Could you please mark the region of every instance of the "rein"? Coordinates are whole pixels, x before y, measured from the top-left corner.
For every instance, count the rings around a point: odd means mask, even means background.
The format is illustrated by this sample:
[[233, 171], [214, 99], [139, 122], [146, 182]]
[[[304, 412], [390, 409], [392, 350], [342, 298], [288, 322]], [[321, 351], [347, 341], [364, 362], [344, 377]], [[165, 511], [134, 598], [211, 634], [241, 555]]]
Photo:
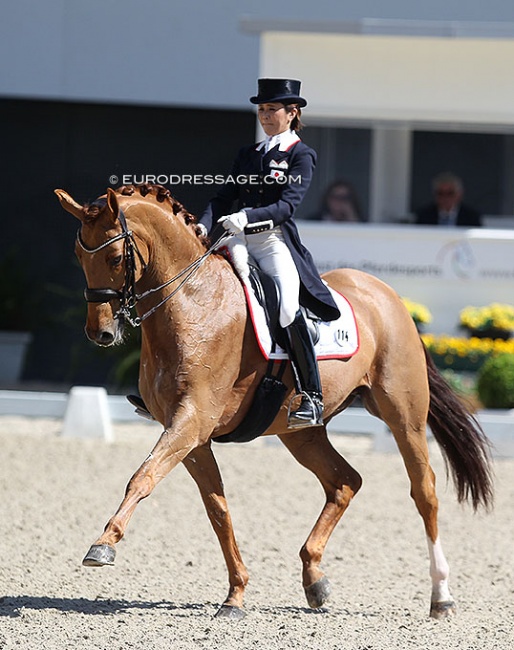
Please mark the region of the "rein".
[[[139, 258], [144, 271], [148, 268], [134, 238], [132, 231], [128, 229], [126, 219], [122, 210], [120, 208], [118, 216], [122, 229], [121, 233], [109, 239], [94, 249], [89, 247], [83, 242], [80, 233], [80, 229], [77, 233], [77, 242], [84, 252], [92, 254], [97, 252], [120, 240], [124, 240], [125, 279], [122, 289], [100, 288], [93, 289], [86, 287], [84, 291], [85, 301], [93, 303], [106, 303], [113, 299], [120, 299], [120, 306], [114, 315], [114, 319], [126, 321], [134, 328], [141, 326], [142, 322], [156, 311], [176, 294], [198, 270], [205, 261], [218, 247], [223, 239], [230, 237], [230, 233], [225, 233], [202, 255], [170, 279], [158, 286], [139, 294], [136, 291], [135, 268], [135, 252]], [[138, 302], [172, 284], [183, 277], [181, 282], [164, 298], [156, 305], [139, 316], [132, 317], [131, 312]], [[99, 199], [95, 204], [102, 208], [106, 203], [105, 199]]]

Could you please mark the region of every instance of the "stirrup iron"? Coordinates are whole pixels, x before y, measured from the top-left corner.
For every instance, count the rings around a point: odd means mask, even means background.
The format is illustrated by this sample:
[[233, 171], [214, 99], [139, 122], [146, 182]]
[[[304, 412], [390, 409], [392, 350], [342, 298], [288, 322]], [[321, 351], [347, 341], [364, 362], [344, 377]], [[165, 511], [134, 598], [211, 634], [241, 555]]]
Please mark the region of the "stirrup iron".
[[[323, 425], [323, 403], [321, 397], [313, 396], [303, 390], [292, 396], [288, 405], [287, 420], [289, 429], [295, 429]], [[298, 413], [306, 403], [308, 403], [311, 413], [304, 416]], [[292, 405], [297, 398], [301, 398], [300, 406], [294, 411], [292, 411]]]

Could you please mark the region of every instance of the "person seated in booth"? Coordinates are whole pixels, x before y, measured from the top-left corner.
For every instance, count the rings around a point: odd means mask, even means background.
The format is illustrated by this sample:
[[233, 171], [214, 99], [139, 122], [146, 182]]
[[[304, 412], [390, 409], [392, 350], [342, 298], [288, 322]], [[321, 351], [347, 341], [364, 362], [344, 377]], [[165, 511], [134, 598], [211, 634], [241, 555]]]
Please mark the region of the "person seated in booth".
[[450, 172], [445, 172], [437, 175], [432, 182], [432, 189], [434, 198], [433, 202], [415, 212], [415, 223], [419, 225], [435, 225], [465, 227], [478, 227], [482, 225], [481, 216], [478, 211], [463, 203], [464, 188], [461, 178]]
[[351, 223], [360, 223], [365, 221], [361, 211], [360, 203], [355, 189], [352, 183], [342, 179], [338, 179], [329, 184], [324, 193], [320, 211], [308, 217], [309, 220], [315, 220], [328, 222]]

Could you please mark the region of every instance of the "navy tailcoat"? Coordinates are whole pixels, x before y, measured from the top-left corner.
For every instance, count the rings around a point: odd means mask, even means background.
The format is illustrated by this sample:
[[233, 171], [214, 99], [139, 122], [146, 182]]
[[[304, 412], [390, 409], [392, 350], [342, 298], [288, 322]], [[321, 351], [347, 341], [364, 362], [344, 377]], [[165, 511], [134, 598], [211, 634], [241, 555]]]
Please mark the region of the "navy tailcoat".
[[231, 172], [201, 217], [200, 222], [204, 224], [213, 240], [224, 231], [217, 221], [220, 217], [246, 208], [249, 225], [271, 222], [268, 227], [280, 226], [286, 243], [291, 253], [300, 277], [300, 303], [324, 320], [335, 320], [341, 314], [326, 286], [321, 280], [311, 255], [302, 243], [296, 226], [292, 218], [296, 209], [300, 204], [310, 184], [316, 161], [316, 152], [299, 140], [286, 150], [280, 151], [278, 146], [271, 149], [265, 154], [263, 148], [259, 151], [259, 143], [242, 148], [235, 159]]

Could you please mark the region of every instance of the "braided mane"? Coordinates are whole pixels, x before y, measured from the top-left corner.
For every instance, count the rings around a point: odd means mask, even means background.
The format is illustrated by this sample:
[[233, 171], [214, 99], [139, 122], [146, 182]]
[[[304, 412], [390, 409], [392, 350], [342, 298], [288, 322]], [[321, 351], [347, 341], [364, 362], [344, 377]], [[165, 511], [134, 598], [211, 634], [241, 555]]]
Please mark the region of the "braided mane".
[[[151, 183], [144, 183], [142, 184], [122, 185], [115, 190], [118, 195], [123, 196], [131, 196], [137, 193], [144, 198], [148, 196], [152, 197], [160, 203], [168, 202], [174, 215], [181, 216], [187, 225], [194, 225], [198, 223], [196, 216], [192, 214], [176, 199], [172, 195], [169, 189], [159, 184]], [[83, 209], [86, 220], [94, 220], [105, 206], [98, 200], [85, 205]], [[209, 243], [208, 238], [204, 236], [199, 227], [194, 227], [195, 233], [206, 247]]]
[[197, 223], [197, 218], [193, 215], [177, 200], [173, 197], [169, 189], [159, 184], [149, 183], [125, 185], [116, 189], [116, 193], [123, 196], [131, 196], [137, 192], [143, 197], [152, 196], [159, 202], [169, 202], [173, 212], [176, 215], [180, 214], [184, 219], [187, 225], [193, 223]]

